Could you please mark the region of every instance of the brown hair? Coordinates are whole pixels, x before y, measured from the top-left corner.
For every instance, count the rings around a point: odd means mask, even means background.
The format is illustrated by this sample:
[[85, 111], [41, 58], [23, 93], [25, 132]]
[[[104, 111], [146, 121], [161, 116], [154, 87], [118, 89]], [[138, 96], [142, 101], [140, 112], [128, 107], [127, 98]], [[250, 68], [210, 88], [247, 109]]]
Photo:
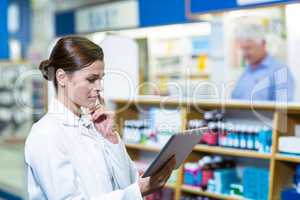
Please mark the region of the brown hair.
[[53, 81], [56, 91], [57, 87], [56, 72], [58, 69], [62, 69], [67, 72], [71, 73], [81, 69], [88, 66], [97, 60], [103, 61], [103, 56], [104, 58], [103, 52], [101, 47], [86, 38], [77, 36], [66, 36], [59, 39], [52, 50], [52, 51], [48, 60], [45, 60], [40, 63], [39, 68], [43, 76], [46, 80]]

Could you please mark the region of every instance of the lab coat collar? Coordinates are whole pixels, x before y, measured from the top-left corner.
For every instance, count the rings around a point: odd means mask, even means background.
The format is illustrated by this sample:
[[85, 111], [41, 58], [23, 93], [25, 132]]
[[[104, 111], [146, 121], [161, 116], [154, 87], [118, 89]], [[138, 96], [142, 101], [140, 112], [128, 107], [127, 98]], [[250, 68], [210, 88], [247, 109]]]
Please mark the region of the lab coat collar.
[[76, 115], [71, 111], [61, 102], [56, 98], [53, 98], [49, 107], [48, 113], [55, 116], [60, 118], [63, 124], [69, 126], [73, 126], [75, 127], [79, 125], [79, 123], [80, 117]]
[[81, 115], [80, 117], [76, 115], [71, 111], [62, 103], [57, 99], [55, 97], [50, 105], [48, 113], [52, 115], [54, 115], [59, 118], [64, 126], [80, 128], [80, 127], [84, 127], [84, 129], [79, 129], [82, 131], [80, 131], [82, 135], [90, 137], [92, 139], [97, 140], [97, 134], [93, 131], [91, 131], [94, 127], [89, 115]]

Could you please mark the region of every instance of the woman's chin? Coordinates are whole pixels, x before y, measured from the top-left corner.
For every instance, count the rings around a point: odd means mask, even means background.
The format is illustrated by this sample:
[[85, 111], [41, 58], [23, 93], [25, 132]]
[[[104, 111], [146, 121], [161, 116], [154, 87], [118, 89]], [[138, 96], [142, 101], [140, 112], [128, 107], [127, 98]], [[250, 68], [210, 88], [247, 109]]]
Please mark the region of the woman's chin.
[[91, 109], [95, 107], [95, 103], [97, 102], [87, 101], [89, 102], [85, 102], [80, 106], [87, 108], [87, 109]]

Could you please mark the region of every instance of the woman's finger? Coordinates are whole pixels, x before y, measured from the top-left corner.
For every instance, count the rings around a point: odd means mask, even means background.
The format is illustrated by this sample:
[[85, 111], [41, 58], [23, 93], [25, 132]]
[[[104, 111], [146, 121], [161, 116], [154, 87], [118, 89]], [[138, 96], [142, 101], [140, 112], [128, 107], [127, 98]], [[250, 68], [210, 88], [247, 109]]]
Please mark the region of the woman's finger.
[[113, 119], [114, 115], [112, 112], [107, 111], [103, 108], [99, 108], [99, 109], [95, 111], [92, 115], [92, 120], [95, 120], [99, 118], [99, 116], [104, 115], [108, 118], [111, 119]]
[[158, 174], [165, 174], [169, 171], [171, 171], [175, 168], [176, 162], [175, 156], [172, 156], [166, 163], [159, 171]]
[[165, 181], [163, 182], [167, 182], [170, 177], [172, 173], [172, 171], [171, 171], [165, 175], [164, 179]]
[[159, 181], [166, 182], [168, 180], [172, 172], [172, 170], [166, 170], [164, 174], [163, 173], [160, 179], [162, 179]]
[[169, 160], [167, 164], [166, 165], [167, 170], [172, 171], [173, 171], [176, 165], [176, 160], [175, 156], [172, 156]]
[[106, 115], [104, 116], [108, 115], [104, 112], [99, 111], [95, 112], [92, 116], [92, 120], [94, 121], [98, 119], [101, 115]]
[[173, 170], [170, 170], [167, 168], [162, 170], [161, 169], [160, 173], [158, 173], [153, 176], [152, 175], [153, 182], [159, 183], [163, 182], [164, 184], [168, 179], [172, 171]]
[[104, 108], [104, 106], [100, 104], [97, 105], [91, 108], [89, 108], [89, 112], [91, 115], [98, 110], [102, 108]]
[[103, 115], [107, 115], [108, 117], [109, 113], [104, 110], [106, 109], [100, 108], [98, 109], [92, 113], [92, 120], [95, 120], [99, 118], [99, 116]]

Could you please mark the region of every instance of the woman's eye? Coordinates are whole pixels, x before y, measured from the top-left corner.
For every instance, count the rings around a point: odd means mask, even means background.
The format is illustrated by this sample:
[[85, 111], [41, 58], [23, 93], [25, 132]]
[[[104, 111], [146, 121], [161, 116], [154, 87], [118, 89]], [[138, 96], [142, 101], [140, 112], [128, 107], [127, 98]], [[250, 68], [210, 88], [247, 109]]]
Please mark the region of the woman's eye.
[[91, 83], [95, 82], [96, 79], [86, 79]]

